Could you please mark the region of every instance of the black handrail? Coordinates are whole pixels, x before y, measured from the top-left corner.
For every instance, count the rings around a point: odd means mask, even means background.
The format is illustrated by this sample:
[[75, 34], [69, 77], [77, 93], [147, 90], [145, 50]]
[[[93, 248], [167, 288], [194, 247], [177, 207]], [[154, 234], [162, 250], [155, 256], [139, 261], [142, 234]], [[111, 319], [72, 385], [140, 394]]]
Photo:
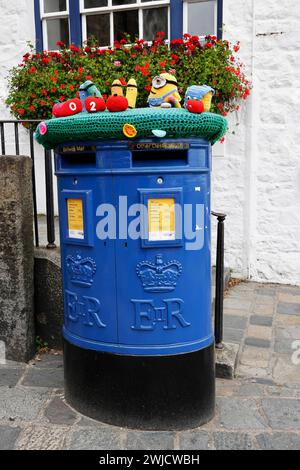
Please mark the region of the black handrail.
[[[13, 120], [0, 120], [0, 129], [1, 149], [2, 155], [6, 155], [5, 125], [13, 125], [14, 130], [15, 150], [16, 155], [20, 155], [19, 125], [23, 125], [28, 126], [29, 134], [29, 138], [30, 156], [32, 160], [32, 177], [33, 199], [34, 224], [35, 242], [36, 247], [39, 247], [39, 229], [38, 225], [37, 202], [36, 180], [35, 163], [34, 140], [33, 133], [34, 135], [34, 130], [41, 121], [39, 120]], [[51, 151], [45, 151], [45, 158], [46, 204], [47, 237], [47, 248], [56, 248], [55, 241], [54, 205], [53, 182], [53, 176], [52, 153]]]
[[224, 222], [226, 218], [226, 214], [220, 213], [212, 212], [212, 215], [216, 217], [218, 221], [217, 238], [216, 265], [216, 271], [215, 312], [215, 347], [218, 349], [223, 349], [223, 314], [224, 292]]

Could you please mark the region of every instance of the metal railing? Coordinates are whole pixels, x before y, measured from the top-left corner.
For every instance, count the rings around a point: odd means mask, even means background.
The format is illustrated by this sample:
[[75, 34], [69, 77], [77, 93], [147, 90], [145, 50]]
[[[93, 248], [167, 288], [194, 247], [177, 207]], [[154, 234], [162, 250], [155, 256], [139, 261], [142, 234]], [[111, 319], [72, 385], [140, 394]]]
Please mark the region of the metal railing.
[[[32, 160], [32, 179], [34, 224], [35, 244], [39, 248], [39, 230], [38, 221], [37, 198], [36, 180], [35, 161], [34, 134], [35, 129], [40, 122], [39, 120], [0, 120], [0, 129], [1, 151], [2, 155], [6, 155], [7, 144], [6, 141], [6, 131], [13, 128], [15, 153], [18, 157], [20, 154], [20, 142], [19, 127], [24, 125], [28, 128], [29, 150], [30, 156]], [[44, 150], [45, 168], [45, 180], [46, 210], [47, 236], [47, 248], [56, 248], [55, 239], [54, 197], [53, 190], [53, 171], [52, 152], [48, 150]]]
[[[212, 212], [212, 215], [217, 218], [218, 222], [217, 235], [216, 264], [215, 319], [215, 343], [217, 349], [223, 349], [223, 310], [224, 288], [224, 222], [226, 218], [226, 214]], [[16, 155], [20, 155], [20, 149], [19, 126], [24, 124], [28, 127], [30, 156], [32, 160], [32, 175], [33, 197], [34, 226], [35, 240], [36, 247], [39, 247], [39, 233], [37, 203], [37, 195], [35, 167], [34, 130], [40, 122], [39, 120], [0, 120], [0, 131], [1, 149], [2, 155], [6, 155], [6, 147], [5, 132], [7, 126], [13, 126], [14, 130], [15, 150]], [[56, 247], [55, 240], [55, 220], [54, 205], [53, 182], [53, 156], [51, 150], [44, 150], [45, 174], [46, 215], [47, 233], [47, 248], [51, 249]]]
[[215, 306], [215, 343], [216, 349], [223, 349], [223, 314], [224, 292], [224, 223], [226, 218], [226, 214], [220, 213], [212, 212], [212, 215], [217, 218], [218, 222], [217, 235], [216, 264]]

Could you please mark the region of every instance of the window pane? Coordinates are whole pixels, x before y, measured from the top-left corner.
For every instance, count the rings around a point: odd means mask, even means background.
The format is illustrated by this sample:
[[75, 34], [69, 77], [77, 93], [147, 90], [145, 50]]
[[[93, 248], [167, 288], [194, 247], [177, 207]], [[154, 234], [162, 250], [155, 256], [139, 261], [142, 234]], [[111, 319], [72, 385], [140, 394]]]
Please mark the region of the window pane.
[[112, 4], [113, 6], [120, 5], [124, 5], [136, 3], [136, 0], [112, 0]]
[[141, 0], [142, 3], [154, 1], [160, 1], [158, 0]]
[[188, 3], [188, 30], [187, 32], [193, 35], [198, 35], [215, 34], [215, 1], [205, 1], [203, 2]]
[[133, 10], [129, 11], [118, 12], [114, 13], [114, 40], [120, 40], [124, 37], [124, 33], [130, 34], [131, 38], [133, 39], [139, 36], [138, 14], [138, 10]]
[[94, 8], [103, 7], [108, 6], [108, 0], [85, 0], [84, 3], [84, 7], [85, 9]]
[[66, 0], [44, 0], [44, 13], [48, 13], [66, 11], [67, 9]]
[[86, 17], [87, 25], [87, 38], [93, 36], [97, 38], [101, 46], [110, 46], [110, 14], [103, 14], [101, 15], [89, 15]]
[[168, 37], [168, 7], [162, 8], [147, 9], [143, 11], [144, 31], [144, 39], [148, 41], [152, 40], [155, 37], [156, 33], [162, 31], [166, 33], [166, 37]]
[[51, 19], [47, 20], [48, 50], [58, 50], [57, 42], [62, 40], [65, 44], [69, 44], [69, 23], [67, 18], [60, 18], [58, 19]]

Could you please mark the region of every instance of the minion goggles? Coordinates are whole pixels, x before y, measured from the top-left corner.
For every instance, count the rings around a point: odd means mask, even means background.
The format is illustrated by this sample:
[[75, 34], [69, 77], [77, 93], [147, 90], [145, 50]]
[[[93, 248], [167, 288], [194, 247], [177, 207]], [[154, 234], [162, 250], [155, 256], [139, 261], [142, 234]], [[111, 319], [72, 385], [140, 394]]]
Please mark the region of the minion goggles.
[[176, 86], [178, 86], [178, 84], [176, 80], [168, 80], [165, 78], [161, 76], [157, 76], [153, 78], [152, 84], [153, 88], [158, 89], [162, 88], [167, 84], [173, 84]]

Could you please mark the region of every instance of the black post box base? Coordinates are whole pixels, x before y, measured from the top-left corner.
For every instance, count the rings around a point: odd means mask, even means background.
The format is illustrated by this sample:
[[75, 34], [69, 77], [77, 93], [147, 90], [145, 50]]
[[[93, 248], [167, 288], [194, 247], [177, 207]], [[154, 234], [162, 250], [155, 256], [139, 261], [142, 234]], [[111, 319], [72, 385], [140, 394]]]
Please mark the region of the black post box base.
[[137, 429], [152, 430], [173, 430], [194, 428], [205, 424], [214, 417], [215, 407], [215, 366], [214, 345], [193, 353], [171, 356], [147, 357], [118, 355], [81, 349], [64, 340], [65, 397], [68, 403], [81, 413], [97, 420], [117, 426]]

